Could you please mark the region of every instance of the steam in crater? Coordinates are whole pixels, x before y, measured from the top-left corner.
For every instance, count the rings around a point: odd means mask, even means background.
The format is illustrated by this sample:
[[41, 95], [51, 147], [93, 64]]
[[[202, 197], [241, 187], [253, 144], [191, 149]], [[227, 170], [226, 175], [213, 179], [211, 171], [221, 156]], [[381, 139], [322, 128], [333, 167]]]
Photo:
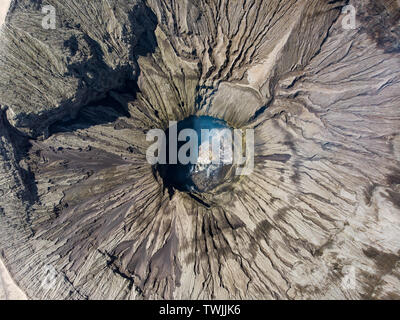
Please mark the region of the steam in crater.
[[210, 117], [205, 116], [197, 117], [193, 116], [187, 118], [168, 128], [166, 136], [166, 164], [157, 164], [157, 169], [162, 177], [167, 188], [174, 188], [181, 191], [205, 192], [214, 188], [226, 180], [231, 172], [233, 163], [233, 130], [224, 121]]

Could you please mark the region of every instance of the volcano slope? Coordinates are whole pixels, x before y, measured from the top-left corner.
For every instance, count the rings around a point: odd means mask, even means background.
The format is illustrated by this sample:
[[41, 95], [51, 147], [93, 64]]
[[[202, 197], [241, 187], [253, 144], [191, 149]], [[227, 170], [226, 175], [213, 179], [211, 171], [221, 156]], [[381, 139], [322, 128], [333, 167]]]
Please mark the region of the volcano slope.
[[[0, 256], [18, 286], [31, 299], [371, 299], [400, 298], [400, 16], [399, 2], [392, 0], [335, 1], [321, 0], [218, 0], [125, 0], [67, 1], [47, 0], [46, 5], [40, 1], [13, 0], [0, 36]], [[255, 130], [255, 166], [252, 173], [221, 184], [213, 190], [195, 195], [177, 190], [167, 191], [163, 180], [146, 159], [146, 133], [153, 128], [167, 129], [169, 121], [180, 121], [190, 116], [209, 116], [223, 120], [234, 128]], [[56, 18], [55, 30], [42, 22], [54, 13]], [[355, 25], [349, 28], [349, 15], [356, 13]], [[355, 10], [342, 11], [347, 4]]]

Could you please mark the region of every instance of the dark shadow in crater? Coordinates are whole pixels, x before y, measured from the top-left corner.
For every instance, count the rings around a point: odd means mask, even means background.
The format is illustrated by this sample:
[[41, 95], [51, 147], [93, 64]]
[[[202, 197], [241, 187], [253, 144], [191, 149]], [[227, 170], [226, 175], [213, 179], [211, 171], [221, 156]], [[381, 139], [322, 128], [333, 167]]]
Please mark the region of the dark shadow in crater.
[[[129, 22], [133, 30], [140, 29], [138, 43], [132, 45], [131, 59], [132, 63], [115, 70], [111, 69], [104, 61], [104, 55], [99, 44], [87, 35], [84, 40], [90, 45], [91, 58], [81, 63], [75, 63], [68, 65], [68, 71], [64, 76], [72, 76], [79, 79], [78, 91], [85, 87], [89, 88], [88, 94], [83, 100], [88, 102], [84, 102], [80, 108], [75, 118], [66, 120], [57, 120], [48, 126], [48, 135], [59, 133], [72, 132], [81, 129], [86, 129], [96, 125], [113, 123], [122, 117], [130, 117], [127, 105], [116, 99], [112, 93], [127, 94], [134, 99], [139, 91], [137, 84], [137, 76], [133, 77], [134, 72], [139, 75], [140, 71], [136, 61], [139, 56], [154, 53], [157, 45], [156, 38], [154, 32], [157, 25], [156, 15], [146, 6], [144, 10], [133, 10], [129, 16]], [[30, 156], [34, 156], [31, 142], [36, 139], [24, 135], [8, 123], [4, 114], [0, 112], [0, 126], [4, 126], [9, 134], [15, 147], [17, 161], [31, 162]], [[35, 169], [27, 165], [19, 169], [26, 189], [21, 192], [20, 198], [32, 205], [39, 199], [35, 176]], [[59, 119], [63, 116], [67, 118], [69, 113], [69, 106], [72, 105], [72, 100], [66, 100], [60, 104], [59, 108], [40, 115], [22, 115], [28, 119], [32, 119], [37, 123], [46, 122], [52, 118]], [[96, 85], [96, 77], [104, 79], [116, 77], [120, 79], [120, 86], [111, 88], [104, 93], [101, 89], [107, 86]], [[64, 46], [72, 55], [76, 54], [79, 47], [76, 39], [74, 36], [64, 41]], [[34, 133], [34, 138], [42, 132], [38, 129]], [[93, 100], [93, 96], [98, 96], [98, 100]], [[57, 149], [58, 145], [53, 147]]]
[[37, 196], [38, 193], [34, 175], [26, 166], [21, 166], [21, 163], [29, 159], [29, 151], [32, 146], [30, 142], [25, 135], [21, 134], [21, 132], [14, 128], [9, 122], [4, 112], [0, 110], [0, 126], [6, 131], [6, 135], [8, 135], [14, 149], [14, 154], [16, 162], [20, 164], [18, 167], [19, 172], [22, 179], [24, 188], [19, 191], [17, 195], [19, 199], [26, 202], [31, 205], [36, 202]]
[[[75, 63], [68, 65], [68, 72], [64, 75], [79, 79], [79, 88], [85, 87], [90, 88], [91, 95], [100, 98], [83, 105], [75, 118], [64, 121], [60, 120], [49, 126], [49, 135], [55, 134], [61, 132], [72, 132], [79, 129], [86, 129], [92, 126], [97, 125], [111, 123], [115, 122], [119, 117], [130, 117], [127, 104], [117, 100], [110, 93], [113, 91], [121, 95], [128, 94], [132, 100], [136, 99], [136, 95], [140, 91], [137, 85], [137, 78], [140, 73], [140, 69], [136, 61], [139, 56], [146, 56], [155, 52], [157, 45], [156, 37], [154, 32], [157, 25], [157, 18], [150, 8], [145, 7], [145, 10], [132, 11], [129, 16], [129, 20], [131, 24], [131, 29], [138, 30], [140, 36], [136, 45], [130, 54], [130, 59], [132, 64], [115, 69], [111, 69], [104, 61], [104, 55], [99, 44], [87, 35], [84, 36], [85, 41], [89, 44], [91, 58], [81, 63]], [[98, 79], [118, 79], [118, 86], [109, 90], [110, 91], [104, 93], [102, 83], [98, 83]], [[64, 42], [64, 47], [69, 50], [72, 55], [76, 55], [78, 48], [77, 38], [73, 36]], [[97, 113], [86, 112], [85, 108], [94, 108], [101, 105]], [[136, 73], [135, 77], [132, 76]]]
[[[167, 129], [166, 134], [166, 164], [157, 164], [156, 168], [163, 180], [165, 186], [171, 197], [175, 189], [181, 191], [190, 193], [192, 198], [200, 202], [198, 198], [191, 193], [200, 193], [208, 191], [219, 185], [224, 181], [232, 164], [225, 164], [221, 162], [217, 165], [210, 164], [199, 167], [196, 164], [201, 156], [204, 160], [206, 156], [211, 156], [211, 153], [201, 152], [200, 146], [204, 146], [202, 139], [202, 130], [210, 130], [211, 134], [210, 138], [215, 135], [211, 130], [216, 130], [217, 133], [224, 129], [233, 130], [222, 120], [207, 116], [191, 116], [178, 122], [175, 128], [177, 135], [184, 129], [191, 129], [195, 131], [197, 135], [197, 154], [195, 163], [182, 164], [179, 160], [178, 151], [189, 141], [188, 137], [185, 141], [177, 141], [176, 159], [176, 163], [170, 163], [171, 154], [170, 147], [170, 132], [171, 128]], [[185, 155], [191, 156], [189, 149]], [[205, 203], [201, 203], [207, 207], [210, 206]], [[210, 146], [211, 148], [211, 139], [209, 139]], [[218, 152], [222, 151], [220, 146]]]
[[156, 47], [158, 46], [155, 34], [155, 30], [158, 24], [157, 17], [150, 8], [146, 6], [143, 14], [131, 14], [128, 19], [135, 28], [142, 28], [141, 36], [140, 37], [133, 53], [136, 60], [140, 56], [146, 56], [155, 52]]
[[107, 93], [107, 97], [103, 99], [94, 102], [84, 107], [79, 111], [77, 116], [73, 119], [65, 121], [58, 121], [49, 127], [49, 134], [50, 136], [57, 133], [73, 132], [80, 129], [87, 129], [93, 126], [104, 124], [112, 123], [116, 121], [121, 117], [130, 117], [127, 106], [118, 101], [109, 93]]

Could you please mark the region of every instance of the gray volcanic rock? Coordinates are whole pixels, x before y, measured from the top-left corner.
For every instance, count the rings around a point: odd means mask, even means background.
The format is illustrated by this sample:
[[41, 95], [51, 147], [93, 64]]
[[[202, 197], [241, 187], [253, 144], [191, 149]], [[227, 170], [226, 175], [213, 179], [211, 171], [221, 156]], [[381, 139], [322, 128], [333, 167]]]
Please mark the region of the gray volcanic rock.
[[[400, 94], [399, 3], [391, 0], [324, 1], [320, 0], [250, 1], [155, 0], [141, 1], [47, 1], [57, 9], [57, 29], [48, 31], [41, 27], [41, 6], [38, 2], [14, 0], [0, 39], [0, 249], [2, 259], [16, 282], [29, 298], [37, 299], [341, 299], [400, 298]], [[146, 159], [146, 131], [155, 128], [167, 129], [169, 121], [180, 121], [192, 115], [206, 115], [225, 120], [232, 128], [255, 129], [255, 169], [250, 175], [223, 182], [217, 188], [200, 195], [180, 191], [166, 192], [163, 180]], [[341, 11], [345, 4], [353, 4], [357, 13], [356, 29], [343, 29]]]
[[137, 75], [137, 66], [134, 50], [141, 35], [149, 28], [147, 16], [149, 13], [141, 1], [91, 1], [83, 5], [81, 1], [69, 1], [65, 3], [58, 1], [47, 1], [46, 5], [54, 6], [56, 14], [56, 30], [42, 28], [42, 20], [46, 17], [42, 12], [43, 5], [39, 2], [15, 0], [11, 4], [6, 24], [1, 35], [0, 64], [1, 81], [0, 86], [1, 104], [8, 106], [8, 119], [16, 128], [35, 136], [42, 134], [55, 120], [73, 118], [81, 107], [91, 102], [105, 97], [108, 91], [122, 87], [129, 80], [135, 80]]

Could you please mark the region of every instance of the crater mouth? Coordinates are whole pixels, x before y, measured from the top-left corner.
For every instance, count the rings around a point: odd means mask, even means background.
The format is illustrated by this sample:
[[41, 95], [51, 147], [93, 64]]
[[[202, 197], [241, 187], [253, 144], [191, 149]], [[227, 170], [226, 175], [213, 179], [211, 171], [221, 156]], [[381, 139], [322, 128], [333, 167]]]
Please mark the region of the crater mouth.
[[163, 180], [165, 187], [172, 191], [175, 189], [184, 192], [190, 192], [201, 193], [209, 191], [228, 180], [232, 171], [233, 163], [233, 138], [232, 140], [233, 129], [225, 121], [209, 116], [191, 116], [173, 124], [165, 131], [166, 163], [157, 163], [156, 168]]

